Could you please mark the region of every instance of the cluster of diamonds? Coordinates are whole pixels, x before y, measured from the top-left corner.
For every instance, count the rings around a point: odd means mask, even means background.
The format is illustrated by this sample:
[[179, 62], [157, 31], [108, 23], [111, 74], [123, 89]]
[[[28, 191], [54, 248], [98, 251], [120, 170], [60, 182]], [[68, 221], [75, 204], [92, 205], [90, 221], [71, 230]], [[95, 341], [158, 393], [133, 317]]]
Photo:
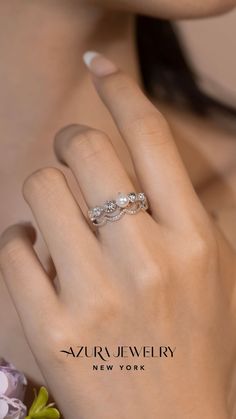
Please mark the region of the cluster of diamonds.
[[142, 192], [139, 193], [131, 192], [127, 194], [119, 193], [116, 200], [110, 200], [106, 201], [103, 205], [94, 207], [88, 211], [88, 215], [90, 220], [94, 225], [99, 227], [106, 224], [108, 222], [112, 222], [120, 220], [124, 214], [130, 214], [132, 215], [137, 213], [141, 210], [148, 210], [148, 205], [147, 200], [145, 194]]

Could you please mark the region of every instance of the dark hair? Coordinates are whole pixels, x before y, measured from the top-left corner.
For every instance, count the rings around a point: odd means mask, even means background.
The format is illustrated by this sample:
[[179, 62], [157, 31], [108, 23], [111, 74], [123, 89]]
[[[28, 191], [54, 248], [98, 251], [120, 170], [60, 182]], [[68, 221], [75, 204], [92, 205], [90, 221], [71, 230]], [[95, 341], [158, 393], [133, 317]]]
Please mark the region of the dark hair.
[[186, 104], [190, 109], [199, 114], [203, 115], [207, 115], [212, 112], [218, 111], [236, 117], [236, 109], [232, 106], [225, 104], [209, 95], [202, 90], [199, 84], [199, 80], [185, 51], [178, 31], [175, 24], [165, 20], [143, 16], [137, 16], [136, 23], [137, 46], [138, 50], [141, 72], [145, 89], [150, 95], [158, 97], [176, 105], [182, 103]]

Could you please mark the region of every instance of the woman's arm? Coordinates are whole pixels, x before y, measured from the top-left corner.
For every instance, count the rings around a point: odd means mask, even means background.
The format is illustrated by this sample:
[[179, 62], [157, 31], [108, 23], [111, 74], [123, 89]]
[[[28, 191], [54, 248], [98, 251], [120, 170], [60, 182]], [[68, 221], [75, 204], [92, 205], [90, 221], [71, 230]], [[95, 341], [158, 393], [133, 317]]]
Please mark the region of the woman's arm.
[[119, 221], [108, 223], [94, 233], [73, 196], [62, 173], [58, 169], [49, 168], [38, 171], [28, 178], [24, 185], [24, 194], [47, 244], [57, 272], [59, 285], [56, 291], [33, 249], [35, 234], [30, 226], [11, 226], [1, 238], [0, 267], [24, 328], [29, 343], [44, 376], [63, 414], [69, 419], [122, 419], [164, 418], [169, 419], [228, 419], [227, 400], [235, 364], [235, 304], [235, 253], [213, 225], [195, 193], [179, 155], [166, 121], [130, 79], [102, 56], [89, 53], [86, 57], [97, 91], [112, 115], [129, 149], [136, 170], [137, 180], [131, 181], [106, 134], [86, 126], [74, 125], [64, 129], [56, 136], [55, 147], [57, 157], [73, 171], [88, 207], [94, 207], [117, 197], [118, 192], [145, 191], [151, 211], [141, 211], [135, 215], [125, 215]]

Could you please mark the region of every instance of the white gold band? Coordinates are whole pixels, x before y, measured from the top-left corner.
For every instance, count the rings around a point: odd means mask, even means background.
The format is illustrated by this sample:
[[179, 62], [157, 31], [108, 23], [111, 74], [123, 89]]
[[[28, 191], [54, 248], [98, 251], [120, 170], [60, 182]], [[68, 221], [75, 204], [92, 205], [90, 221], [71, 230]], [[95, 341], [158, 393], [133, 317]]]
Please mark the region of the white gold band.
[[131, 192], [127, 194], [119, 193], [116, 199], [107, 201], [102, 205], [91, 208], [88, 212], [88, 216], [93, 225], [97, 227], [103, 226], [108, 222], [114, 222], [119, 220], [126, 214], [134, 215], [138, 213], [139, 211], [148, 209], [148, 204], [146, 196], [143, 192], [137, 193]]

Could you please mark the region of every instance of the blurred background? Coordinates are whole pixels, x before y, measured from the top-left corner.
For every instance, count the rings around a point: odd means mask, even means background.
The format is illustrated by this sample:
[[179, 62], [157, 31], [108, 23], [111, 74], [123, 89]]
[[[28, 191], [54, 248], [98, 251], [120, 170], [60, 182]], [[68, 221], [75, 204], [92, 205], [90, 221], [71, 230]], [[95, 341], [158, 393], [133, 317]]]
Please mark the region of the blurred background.
[[219, 95], [234, 104], [236, 104], [236, 9], [235, 11], [223, 16], [207, 19], [179, 22], [178, 26], [183, 37], [184, 42], [195, 68], [201, 76], [204, 86], [207, 90], [218, 97]]

